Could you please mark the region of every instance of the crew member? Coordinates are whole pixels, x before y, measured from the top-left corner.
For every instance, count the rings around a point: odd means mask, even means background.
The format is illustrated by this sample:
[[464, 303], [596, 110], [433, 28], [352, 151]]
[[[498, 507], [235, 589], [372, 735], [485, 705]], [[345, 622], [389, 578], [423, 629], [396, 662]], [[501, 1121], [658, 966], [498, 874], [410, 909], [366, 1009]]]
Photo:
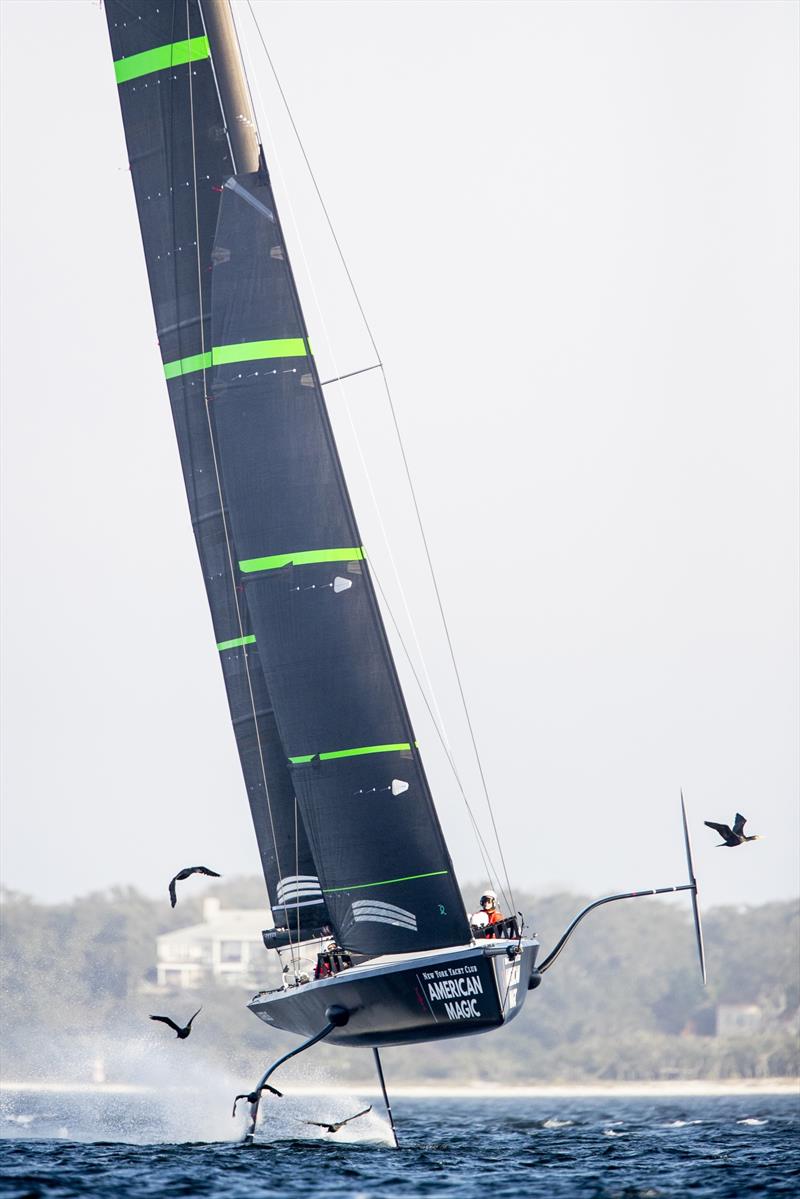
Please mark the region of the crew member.
[[480, 902], [482, 912], [486, 914], [489, 926], [500, 923], [504, 920], [504, 915], [497, 906], [497, 896], [494, 891], [488, 890], [481, 895]]

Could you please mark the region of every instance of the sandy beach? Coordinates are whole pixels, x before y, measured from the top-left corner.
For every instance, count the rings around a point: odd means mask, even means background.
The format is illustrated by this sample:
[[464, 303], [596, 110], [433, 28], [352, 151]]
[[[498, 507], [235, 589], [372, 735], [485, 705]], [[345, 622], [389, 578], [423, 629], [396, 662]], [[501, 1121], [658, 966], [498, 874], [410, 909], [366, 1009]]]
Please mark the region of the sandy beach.
[[[762, 1078], [738, 1080], [654, 1080], [589, 1083], [540, 1084], [528, 1086], [510, 1086], [488, 1082], [457, 1083], [436, 1085], [396, 1085], [391, 1087], [391, 1096], [399, 1098], [510, 1098], [675, 1097], [785, 1094], [800, 1096], [800, 1078]], [[141, 1084], [20, 1081], [0, 1081], [0, 1092], [36, 1092], [109, 1095], [144, 1094], [165, 1089]], [[354, 1093], [370, 1095], [380, 1093], [373, 1083], [353, 1083], [345, 1087], [329, 1087], [293, 1085], [293, 1094], [312, 1094]], [[192, 1088], [174, 1087], [177, 1092]]]

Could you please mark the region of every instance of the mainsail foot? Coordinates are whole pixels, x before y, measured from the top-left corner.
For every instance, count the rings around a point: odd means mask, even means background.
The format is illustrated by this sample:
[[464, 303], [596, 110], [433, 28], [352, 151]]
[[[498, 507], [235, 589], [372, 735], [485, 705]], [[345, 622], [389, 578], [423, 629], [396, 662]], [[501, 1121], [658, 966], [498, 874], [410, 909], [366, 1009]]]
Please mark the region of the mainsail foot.
[[243, 1139], [244, 1144], [253, 1144], [260, 1104], [260, 1097], [271, 1075], [284, 1063], [308, 1049], [328, 1036], [337, 1028], [346, 1025], [349, 1019], [349, 1012], [344, 1008], [338, 1005], [330, 1005], [326, 1011], [327, 1025], [319, 1032], [272, 1063], [262, 1076], [253, 1093], [257, 1096], [256, 1101], [250, 1105], [250, 1125]]

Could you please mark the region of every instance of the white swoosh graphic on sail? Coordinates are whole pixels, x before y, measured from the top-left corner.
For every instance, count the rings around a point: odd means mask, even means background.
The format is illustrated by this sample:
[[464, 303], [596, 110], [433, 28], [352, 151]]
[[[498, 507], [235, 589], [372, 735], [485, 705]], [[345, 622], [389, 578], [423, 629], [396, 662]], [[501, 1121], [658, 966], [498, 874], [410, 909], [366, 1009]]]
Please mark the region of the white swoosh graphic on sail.
[[305, 907], [324, 902], [318, 876], [288, 876], [281, 879], [277, 886], [277, 906]]
[[399, 927], [403, 927], [415, 932], [417, 931], [417, 922], [415, 914], [411, 912], [394, 905], [375, 900], [356, 900], [351, 905], [354, 922], [373, 922], [384, 923]]

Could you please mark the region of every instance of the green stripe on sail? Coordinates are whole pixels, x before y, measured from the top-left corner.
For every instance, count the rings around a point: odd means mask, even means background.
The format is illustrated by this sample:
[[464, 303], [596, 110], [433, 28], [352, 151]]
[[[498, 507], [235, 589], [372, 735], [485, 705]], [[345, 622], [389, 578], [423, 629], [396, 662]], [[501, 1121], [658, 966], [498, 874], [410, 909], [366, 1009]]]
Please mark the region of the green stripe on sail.
[[175, 66], [182, 65], [211, 57], [207, 37], [200, 36], [173, 43], [164, 45], [118, 60], [114, 62], [116, 81], [120, 84], [142, 76]]
[[217, 650], [223, 651], [255, 643], [256, 639], [255, 635], [247, 635], [228, 640], [217, 644]]
[[184, 374], [212, 367], [212, 355], [210, 351], [164, 364], [164, 373], [167, 380]]
[[304, 755], [290, 758], [289, 761], [294, 764], [301, 764], [309, 762], [318, 756], [320, 760], [329, 760], [370, 754], [403, 751], [407, 751], [411, 749], [410, 743], [398, 743], [354, 748], [338, 751], [323, 752], [318, 755]]
[[289, 564], [302, 565], [320, 562], [354, 561], [363, 559], [364, 552], [362, 547], [348, 547], [316, 550], [298, 551], [239, 561], [239, 568], [244, 573], [249, 573], [274, 569], [279, 569]]
[[305, 357], [307, 353], [306, 344], [302, 338], [284, 338], [213, 347], [212, 352], [213, 365], [229, 364], [244, 361], [294, 357]]
[[310, 353], [303, 338], [283, 338], [212, 347], [210, 351], [170, 362], [164, 364], [164, 372], [167, 379], [215, 366], [235, 364], [241, 362], [289, 358], [305, 357]]
[[331, 893], [363, 889], [379, 886], [388, 885], [432, 877], [446, 875], [450, 872], [446, 870], [430, 872], [415, 875], [407, 876], [363, 884], [355, 884], [347, 886], [332, 888], [324, 888], [323, 893]]

